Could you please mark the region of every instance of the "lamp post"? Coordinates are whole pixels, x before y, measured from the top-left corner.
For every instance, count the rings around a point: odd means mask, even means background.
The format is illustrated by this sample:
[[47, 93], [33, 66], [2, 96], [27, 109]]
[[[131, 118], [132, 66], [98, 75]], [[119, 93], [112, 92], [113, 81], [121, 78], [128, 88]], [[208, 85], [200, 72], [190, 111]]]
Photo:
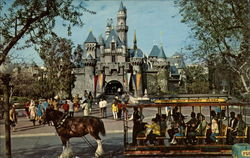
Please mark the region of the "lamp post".
[[11, 158], [11, 142], [10, 125], [9, 114], [10, 106], [9, 108], [10, 87], [9, 83], [11, 78], [10, 75], [11, 74], [13, 69], [13, 65], [11, 64], [10, 60], [6, 59], [6, 60], [1, 66], [0, 64], [0, 69], [1, 79], [3, 83], [3, 91], [4, 95], [3, 96], [4, 106], [4, 110], [5, 128], [5, 154], [6, 158]]

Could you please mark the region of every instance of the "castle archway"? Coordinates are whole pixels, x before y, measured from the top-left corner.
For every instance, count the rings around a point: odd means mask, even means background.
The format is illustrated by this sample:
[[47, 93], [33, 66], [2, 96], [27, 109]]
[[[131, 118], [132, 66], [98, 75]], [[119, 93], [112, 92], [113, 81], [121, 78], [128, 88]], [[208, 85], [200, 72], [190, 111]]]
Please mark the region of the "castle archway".
[[117, 80], [113, 80], [109, 82], [108, 82], [105, 87], [105, 94], [115, 95], [119, 93], [118, 92], [119, 90], [121, 94], [123, 92], [123, 88], [122, 84], [118, 81]]

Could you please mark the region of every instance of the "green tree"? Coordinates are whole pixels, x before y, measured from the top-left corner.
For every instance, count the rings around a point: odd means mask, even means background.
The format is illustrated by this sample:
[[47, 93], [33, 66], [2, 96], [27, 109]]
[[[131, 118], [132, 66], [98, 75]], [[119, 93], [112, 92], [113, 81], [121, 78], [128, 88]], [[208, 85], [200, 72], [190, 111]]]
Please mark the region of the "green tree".
[[54, 37], [47, 40], [43, 41], [41, 46], [39, 50], [40, 57], [43, 59], [46, 70], [47, 75], [44, 79], [45, 82], [46, 80], [46, 85], [51, 98], [52, 97], [56, 96], [54, 95], [58, 95], [63, 98], [67, 97], [71, 97], [71, 91], [73, 87], [75, 79], [75, 78], [72, 72], [74, 66], [72, 56], [72, 45], [73, 45], [72, 41], [66, 39], [64, 38]]
[[250, 62], [250, 49], [249, 51], [250, 43], [250, 1], [248, 0], [202, 0], [176, 0], [176, 2], [180, 8], [180, 13], [183, 17], [182, 22], [186, 23], [191, 28], [193, 32], [192, 37], [198, 40], [189, 47], [193, 55], [196, 59], [208, 61], [207, 62], [211, 72], [211, 74], [216, 63], [212, 62], [216, 59], [219, 64], [225, 61], [225, 63], [231, 70], [231, 71], [237, 75], [238, 80], [242, 86], [239, 90], [240, 94], [250, 93], [250, 83], [249, 78], [250, 68], [249, 70]]
[[194, 66], [189, 66], [185, 68], [186, 79], [186, 83], [187, 93], [192, 94], [205, 94], [209, 93], [208, 73], [204, 67], [200, 65], [192, 65]]
[[94, 14], [95, 12], [87, 10], [83, 5], [82, 1], [66, 0], [13, 0], [11, 5], [8, 4], [11, 2], [2, 0], [0, 2], [0, 10], [1, 14], [0, 21], [1, 26], [0, 29], [1, 34], [0, 37], [0, 65], [4, 62], [7, 54], [19, 43], [21, 38], [24, 44], [19, 46], [19, 48], [29, 47], [35, 44], [35, 46], [40, 44], [44, 39], [49, 37], [55, 34], [54, 29], [56, 20], [62, 19], [67, 27], [68, 33], [70, 35], [72, 26], [82, 26], [84, 22], [80, 19], [84, 12]]

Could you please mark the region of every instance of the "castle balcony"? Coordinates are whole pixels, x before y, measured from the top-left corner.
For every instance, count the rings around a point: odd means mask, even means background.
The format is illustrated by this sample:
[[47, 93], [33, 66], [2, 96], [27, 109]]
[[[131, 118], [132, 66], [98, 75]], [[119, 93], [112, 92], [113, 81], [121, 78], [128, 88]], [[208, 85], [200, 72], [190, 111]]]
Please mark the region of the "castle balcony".
[[119, 25], [117, 26], [116, 27], [117, 31], [120, 32], [117, 30], [123, 30], [128, 31], [128, 26], [123, 25]]
[[117, 18], [124, 18], [125, 19], [127, 17], [125, 13], [124, 15], [124, 12], [120, 12], [117, 14]]
[[121, 48], [117, 48], [114, 50], [112, 50], [108, 48], [107, 47], [104, 51], [104, 54], [107, 55], [122, 55], [122, 49]]

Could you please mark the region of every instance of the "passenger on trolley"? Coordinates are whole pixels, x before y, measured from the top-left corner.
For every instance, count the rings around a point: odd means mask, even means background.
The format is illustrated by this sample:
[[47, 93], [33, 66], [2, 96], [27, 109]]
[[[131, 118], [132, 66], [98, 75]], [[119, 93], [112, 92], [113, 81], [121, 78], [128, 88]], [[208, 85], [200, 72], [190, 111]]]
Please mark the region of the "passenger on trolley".
[[165, 114], [162, 114], [161, 119], [159, 123], [160, 127], [160, 132], [161, 130], [160, 134], [161, 132], [161, 136], [165, 136], [166, 135], [166, 131], [167, 127], [166, 118], [167, 118]]
[[212, 134], [211, 132], [210, 139], [213, 141], [211, 142], [216, 142], [217, 141], [216, 136], [220, 135], [219, 134], [219, 132], [218, 119], [214, 118], [213, 120], [212, 118], [211, 130]]
[[199, 114], [199, 123], [196, 129], [196, 133], [197, 131], [196, 135], [203, 136], [205, 136], [207, 131], [206, 128], [207, 130], [207, 126], [208, 124], [206, 120], [205, 121], [205, 116], [201, 114], [200, 116]]
[[184, 117], [180, 112], [179, 114], [179, 118], [175, 123], [173, 133], [174, 131], [174, 134], [170, 142], [170, 144], [177, 144], [177, 142], [176, 137], [179, 136], [184, 136], [185, 132], [186, 124], [185, 126]]
[[171, 116], [172, 111], [171, 113], [171, 107], [170, 106], [166, 106], [165, 108], [166, 118], [167, 123], [168, 121], [171, 122], [172, 121]]
[[230, 145], [234, 144], [234, 138], [236, 133], [233, 131], [236, 131], [236, 127], [238, 123], [238, 121], [235, 116], [235, 112], [231, 112], [230, 114], [230, 118], [231, 118], [229, 122], [228, 130], [227, 134], [228, 132], [227, 139], [227, 144], [232, 144]]
[[151, 129], [151, 130], [147, 136], [146, 143], [147, 141], [148, 139], [150, 144], [154, 144], [155, 145], [157, 135], [158, 136], [160, 136], [160, 127], [155, 118], [152, 119], [152, 124], [150, 125], [145, 125], [146, 127]]
[[246, 133], [243, 132], [245, 132], [246, 124], [242, 119], [242, 115], [240, 114], [238, 114], [236, 118], [238, 121], [236, 128], [234, 131], [235, 133], [236, 131], [237, 136], [242, 136]]
[[191, 112], [191, 119], [186, 123], [187, 125], [187, 143], [194, 144], [195, 144], [196, 140], [196, 135], [197, 121], [195, 112]]

